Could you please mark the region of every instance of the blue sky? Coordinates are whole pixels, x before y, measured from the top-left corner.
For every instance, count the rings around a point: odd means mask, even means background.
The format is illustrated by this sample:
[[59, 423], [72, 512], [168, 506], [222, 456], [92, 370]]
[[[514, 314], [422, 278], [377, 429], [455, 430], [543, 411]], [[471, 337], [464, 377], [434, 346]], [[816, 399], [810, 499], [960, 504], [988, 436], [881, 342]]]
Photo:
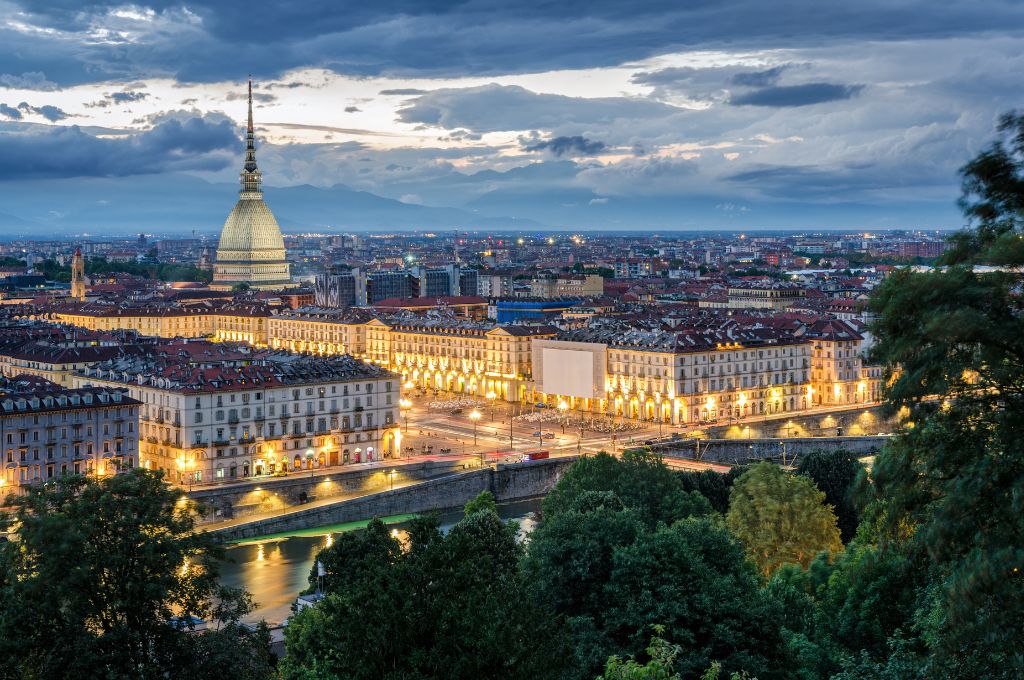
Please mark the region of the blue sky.
[[[256, 81], [259, 158], [267, 186], [342, 185], [412, 205], [459, 208], [475, 215], [516, 218], [550, 226], [626, 228], [777, 227], [956, 227], [957, 169], [991, 140], [997, 116], [1019, 106], [1024, 76], [1024, 6], [1016, 1], [978, 0], [972, 2], [759, 0], [680, 2], [348, 2], [166, 1], [133, 3], [0, 1], [0, 198], [40, 187], [96, 178], [107, 180], [115, 200], [129, 201], [133, 180], [165, 174], [170, 188], [184, 172], [211, 182], [233, 182], [238, 172], [246, 74]], [[19, 205], [19, 217], [45, 224], [46, 216]]]

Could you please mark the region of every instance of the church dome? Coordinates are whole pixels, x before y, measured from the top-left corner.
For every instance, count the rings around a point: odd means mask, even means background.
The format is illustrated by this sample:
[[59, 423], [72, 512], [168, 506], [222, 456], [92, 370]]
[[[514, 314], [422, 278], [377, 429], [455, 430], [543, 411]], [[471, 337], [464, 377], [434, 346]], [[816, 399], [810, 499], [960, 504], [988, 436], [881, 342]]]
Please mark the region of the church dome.
[[218, 259], [225, 260], [283, 260], [285, 248], [280, 228], [273, 214], [261, 198], [241, 197], [226, 220], [222, 229], [217, 251]]

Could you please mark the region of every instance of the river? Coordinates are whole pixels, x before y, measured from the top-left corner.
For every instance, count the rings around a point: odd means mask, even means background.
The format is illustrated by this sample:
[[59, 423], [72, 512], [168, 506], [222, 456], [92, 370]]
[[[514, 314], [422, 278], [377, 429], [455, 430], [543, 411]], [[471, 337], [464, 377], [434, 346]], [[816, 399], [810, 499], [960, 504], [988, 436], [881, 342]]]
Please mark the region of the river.
[[[307, 531], [297, 535], [259, 540], [232, 546], [227, 549], [228, 560], [222, 567], [221, 582], [226, 586], [243, 588], [252, 595], [257, 607], [243, 620], [249, 624], [264, 620], [272, 625], [281, 623], [291, 614], [291, 606], [298, 594], [308, 586], [308, 577], [318, 552], [329, 544], [337, 533], [351, 528], [325, 527], [321, 530]], [[531, 499], [498, 505], [498, 513], [504, 519], [514, 519], [520, 523], [521, 537], [528, 533], [534, 526], [533, 512], [540, 507], [540, 499]], [[462, 517], [462, 512], [441, 513], [441, 529], [446, 531]], [[407, 523], [399, 521], [389, 524], [401, 533]]]

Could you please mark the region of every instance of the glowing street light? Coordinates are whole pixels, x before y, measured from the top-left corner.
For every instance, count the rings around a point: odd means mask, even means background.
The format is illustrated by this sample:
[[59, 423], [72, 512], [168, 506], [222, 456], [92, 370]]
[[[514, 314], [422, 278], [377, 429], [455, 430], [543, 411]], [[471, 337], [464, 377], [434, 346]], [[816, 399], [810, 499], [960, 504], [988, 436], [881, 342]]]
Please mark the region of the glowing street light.
[[400, 409], [401, 410], [405, 420], [405, 428], [406, 434], [408, 431], [408, 413], [412, 406], [411, 400], [404, 398], [402, 398], [399, 403]]
[[485, 396], [490, 403], [491, 414], [490, 417], [493, 422], [494, 419], [494, 403], [497, 395], [493, 390], [489, 390]]
[[569, 407], [568, 403], [562, 400], [558, 403], [557, 407], [560, 412], [561, 416], [561, 421], [562, 433], [565, 434], [565, 415]]
[[481, 413], [475, 409], [469, 414], [469, 418], [473, 421], [474, 431], [473, 429], [474, 437], [473, 443], [475, 447], [477, 444], [477, 424], [481, 417]]
[[397, 472], [394, 468], [387, 473], [390, 480], [390, 490], [394, 490], [394, 479]]

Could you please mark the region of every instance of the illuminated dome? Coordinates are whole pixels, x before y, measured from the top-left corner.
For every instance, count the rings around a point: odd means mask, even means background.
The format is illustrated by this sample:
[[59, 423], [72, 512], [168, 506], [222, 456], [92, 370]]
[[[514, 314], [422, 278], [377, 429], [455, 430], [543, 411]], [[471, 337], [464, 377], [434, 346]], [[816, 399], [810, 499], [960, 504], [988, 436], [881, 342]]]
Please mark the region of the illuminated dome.
[[223, 226], [216, 255], [212, 288], [229, 289], [240, 283], [256, 289], [286, 287], [291, 285], [290, 270], [279, 225], [264, 201], [261, 186], [261, 174], [256, 164], [252, 107], [252, 85], [250, 80], [246, 157], [240, 177], [241, 189], [238, 201]]

